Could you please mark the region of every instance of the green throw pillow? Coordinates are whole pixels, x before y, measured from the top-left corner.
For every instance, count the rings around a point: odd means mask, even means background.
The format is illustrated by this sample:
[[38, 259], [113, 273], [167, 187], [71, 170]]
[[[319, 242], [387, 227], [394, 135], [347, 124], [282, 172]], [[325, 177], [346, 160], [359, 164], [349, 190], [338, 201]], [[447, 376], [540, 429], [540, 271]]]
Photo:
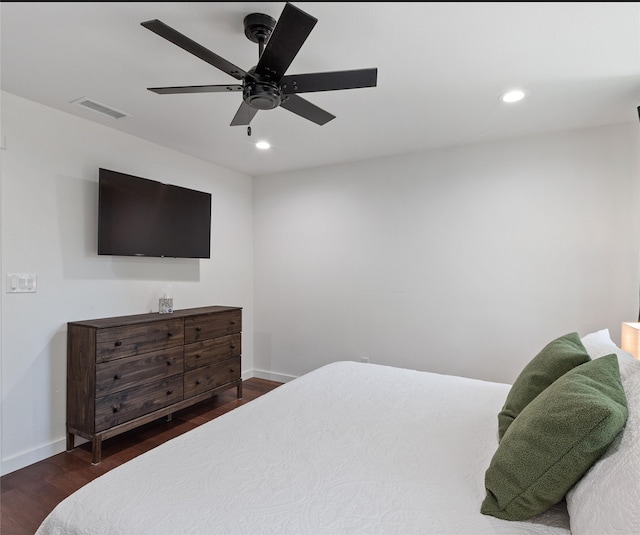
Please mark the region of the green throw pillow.
[[570, 370], [591, 360], [578, 334], [574, 332], [560, 337], [546, 345], [523, 369], [510, 389], [504, 405], [498, 416], [498, 435], [501, 440], [509, 426], [524, 408], [556, 380]]
[[485, 474], [486, 496], [481, 506], [481, 513], [507, 520], [525, 520], [543, 512], [560, 501], [571, 488], [602, 455], [624, 426], [628, 414], [627, 401], [621, 382], [617, 356], [612, 354], [581, 365], [563, 375], [524, 408], [506, 432], [495, 453]]

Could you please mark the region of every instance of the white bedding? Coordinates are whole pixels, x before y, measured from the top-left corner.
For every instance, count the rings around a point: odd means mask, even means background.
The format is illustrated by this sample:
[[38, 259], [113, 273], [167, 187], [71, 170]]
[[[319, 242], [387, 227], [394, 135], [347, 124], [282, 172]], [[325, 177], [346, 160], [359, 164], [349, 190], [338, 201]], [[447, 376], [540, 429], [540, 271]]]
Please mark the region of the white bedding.
[[372, 364], [337, 362], [319, 368], [142, 455], [96, 479], [60, 503], [41, 525], [36, 535], [55, 534], [197, 535], [284, 534], [337, 535], [370, 534], [470, 535], [493, 534], [569, 534], [567, 510], [560, 506], [528, 522], [509, 522], [479, 513], [485, 493], [484, 474], [497, 447], [497, 416], [509, 391], [510, 385]]

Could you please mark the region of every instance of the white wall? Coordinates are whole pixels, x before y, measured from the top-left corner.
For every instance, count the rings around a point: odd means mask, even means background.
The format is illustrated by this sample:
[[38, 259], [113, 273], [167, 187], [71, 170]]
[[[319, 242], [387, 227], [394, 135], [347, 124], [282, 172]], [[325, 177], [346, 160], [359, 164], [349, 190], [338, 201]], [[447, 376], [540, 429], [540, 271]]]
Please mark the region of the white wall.
[[640, 185], [638, 124], [629, 124], [382, 159], [257, 178], [254, 183], [255, 335], [255, 368], [284, 376], [297, 376], [333, 360], [369, 358], [371, 362], [512, 383], [522, 368], [549, 340], [575, 330], [581, 335], [606, 327], [618, 343], [621, 322], [637, 320], [640, 279]]
[[[2, 93], [2, 130], [7, 146], [2, 152], [2, 339], [1, 343], [2, 399], [2, 474], [64, 450], [66, 391], [66, 322], [79, 320], [157, 311], [163, 287], [170, 283], [175, 309], [214, 305], [243, 306], [243, 372], [253, 369], [253, 335], [252, 178], [226, 169], [6, 93]], [[212, 259], [158, 259], [97, 256], [97, 175], [99, 166], [212, 193]], [[5, 294], [6, 273], [37, 273], [37, 292], [30, 294]]]

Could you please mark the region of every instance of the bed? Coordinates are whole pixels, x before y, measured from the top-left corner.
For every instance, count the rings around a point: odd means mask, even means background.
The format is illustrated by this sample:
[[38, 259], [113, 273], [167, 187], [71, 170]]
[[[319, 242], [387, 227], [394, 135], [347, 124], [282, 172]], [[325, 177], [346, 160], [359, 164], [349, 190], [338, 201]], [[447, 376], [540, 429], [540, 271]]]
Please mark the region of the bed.
[[[162, 445], [114, 469], [81, 488], [59, 504], [42, 523], [36, 535], [71, 534], [197, 534], [298, 534], [470, 534], [558, 534], [581, 533], [574, 529], [571, 507], [589, 503], [589, 496], [576, 496], [574, 502], [565, 499], [537, 515], [524, 521], [509, 521], [479, 511], [487, 495], [485, 475], [499, 446], [497, 415], [503, 410], [512, 385], [367, 363], [341, 361], [327, 364]], [[623, 519], [607, 533], [624, 533], [640, 523], [638, 514], [632, 512], [628, 523], [624, 509], [632, 504], [638, 510], [637, 478], [628, 497], [615, 493], [616, 504], [610, 506], [597, 490], [599, 506], [622, 510]], [[630, 414], [623, 429], [599, 462], [615, 458], [614, 446], [622, 450], [638, 446], [639, 423], [636, 412]], [[640, 390], [638, 362], [620, 354], [620, 366], [633, 389]], [[633, 414], [635, 430], [627, 432]]]

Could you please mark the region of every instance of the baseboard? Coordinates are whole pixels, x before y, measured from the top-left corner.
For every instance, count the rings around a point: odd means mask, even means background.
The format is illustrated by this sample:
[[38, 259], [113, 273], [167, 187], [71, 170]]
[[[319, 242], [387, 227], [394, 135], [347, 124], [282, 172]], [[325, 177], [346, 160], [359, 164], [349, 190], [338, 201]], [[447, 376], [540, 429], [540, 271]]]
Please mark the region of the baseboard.
[[263, 379], [284, 383], [291, 381], [297, 377], [295, 376], [282, 374], [255, 369], [253, 371], [253, 376]]
[[34, 449], [15, 455], [6, 459], [2, 459], [1, 466], [1, 475], [3, 476], [9, 473], [25, 467], [65, 451], [66, 447], [66, 437]]

